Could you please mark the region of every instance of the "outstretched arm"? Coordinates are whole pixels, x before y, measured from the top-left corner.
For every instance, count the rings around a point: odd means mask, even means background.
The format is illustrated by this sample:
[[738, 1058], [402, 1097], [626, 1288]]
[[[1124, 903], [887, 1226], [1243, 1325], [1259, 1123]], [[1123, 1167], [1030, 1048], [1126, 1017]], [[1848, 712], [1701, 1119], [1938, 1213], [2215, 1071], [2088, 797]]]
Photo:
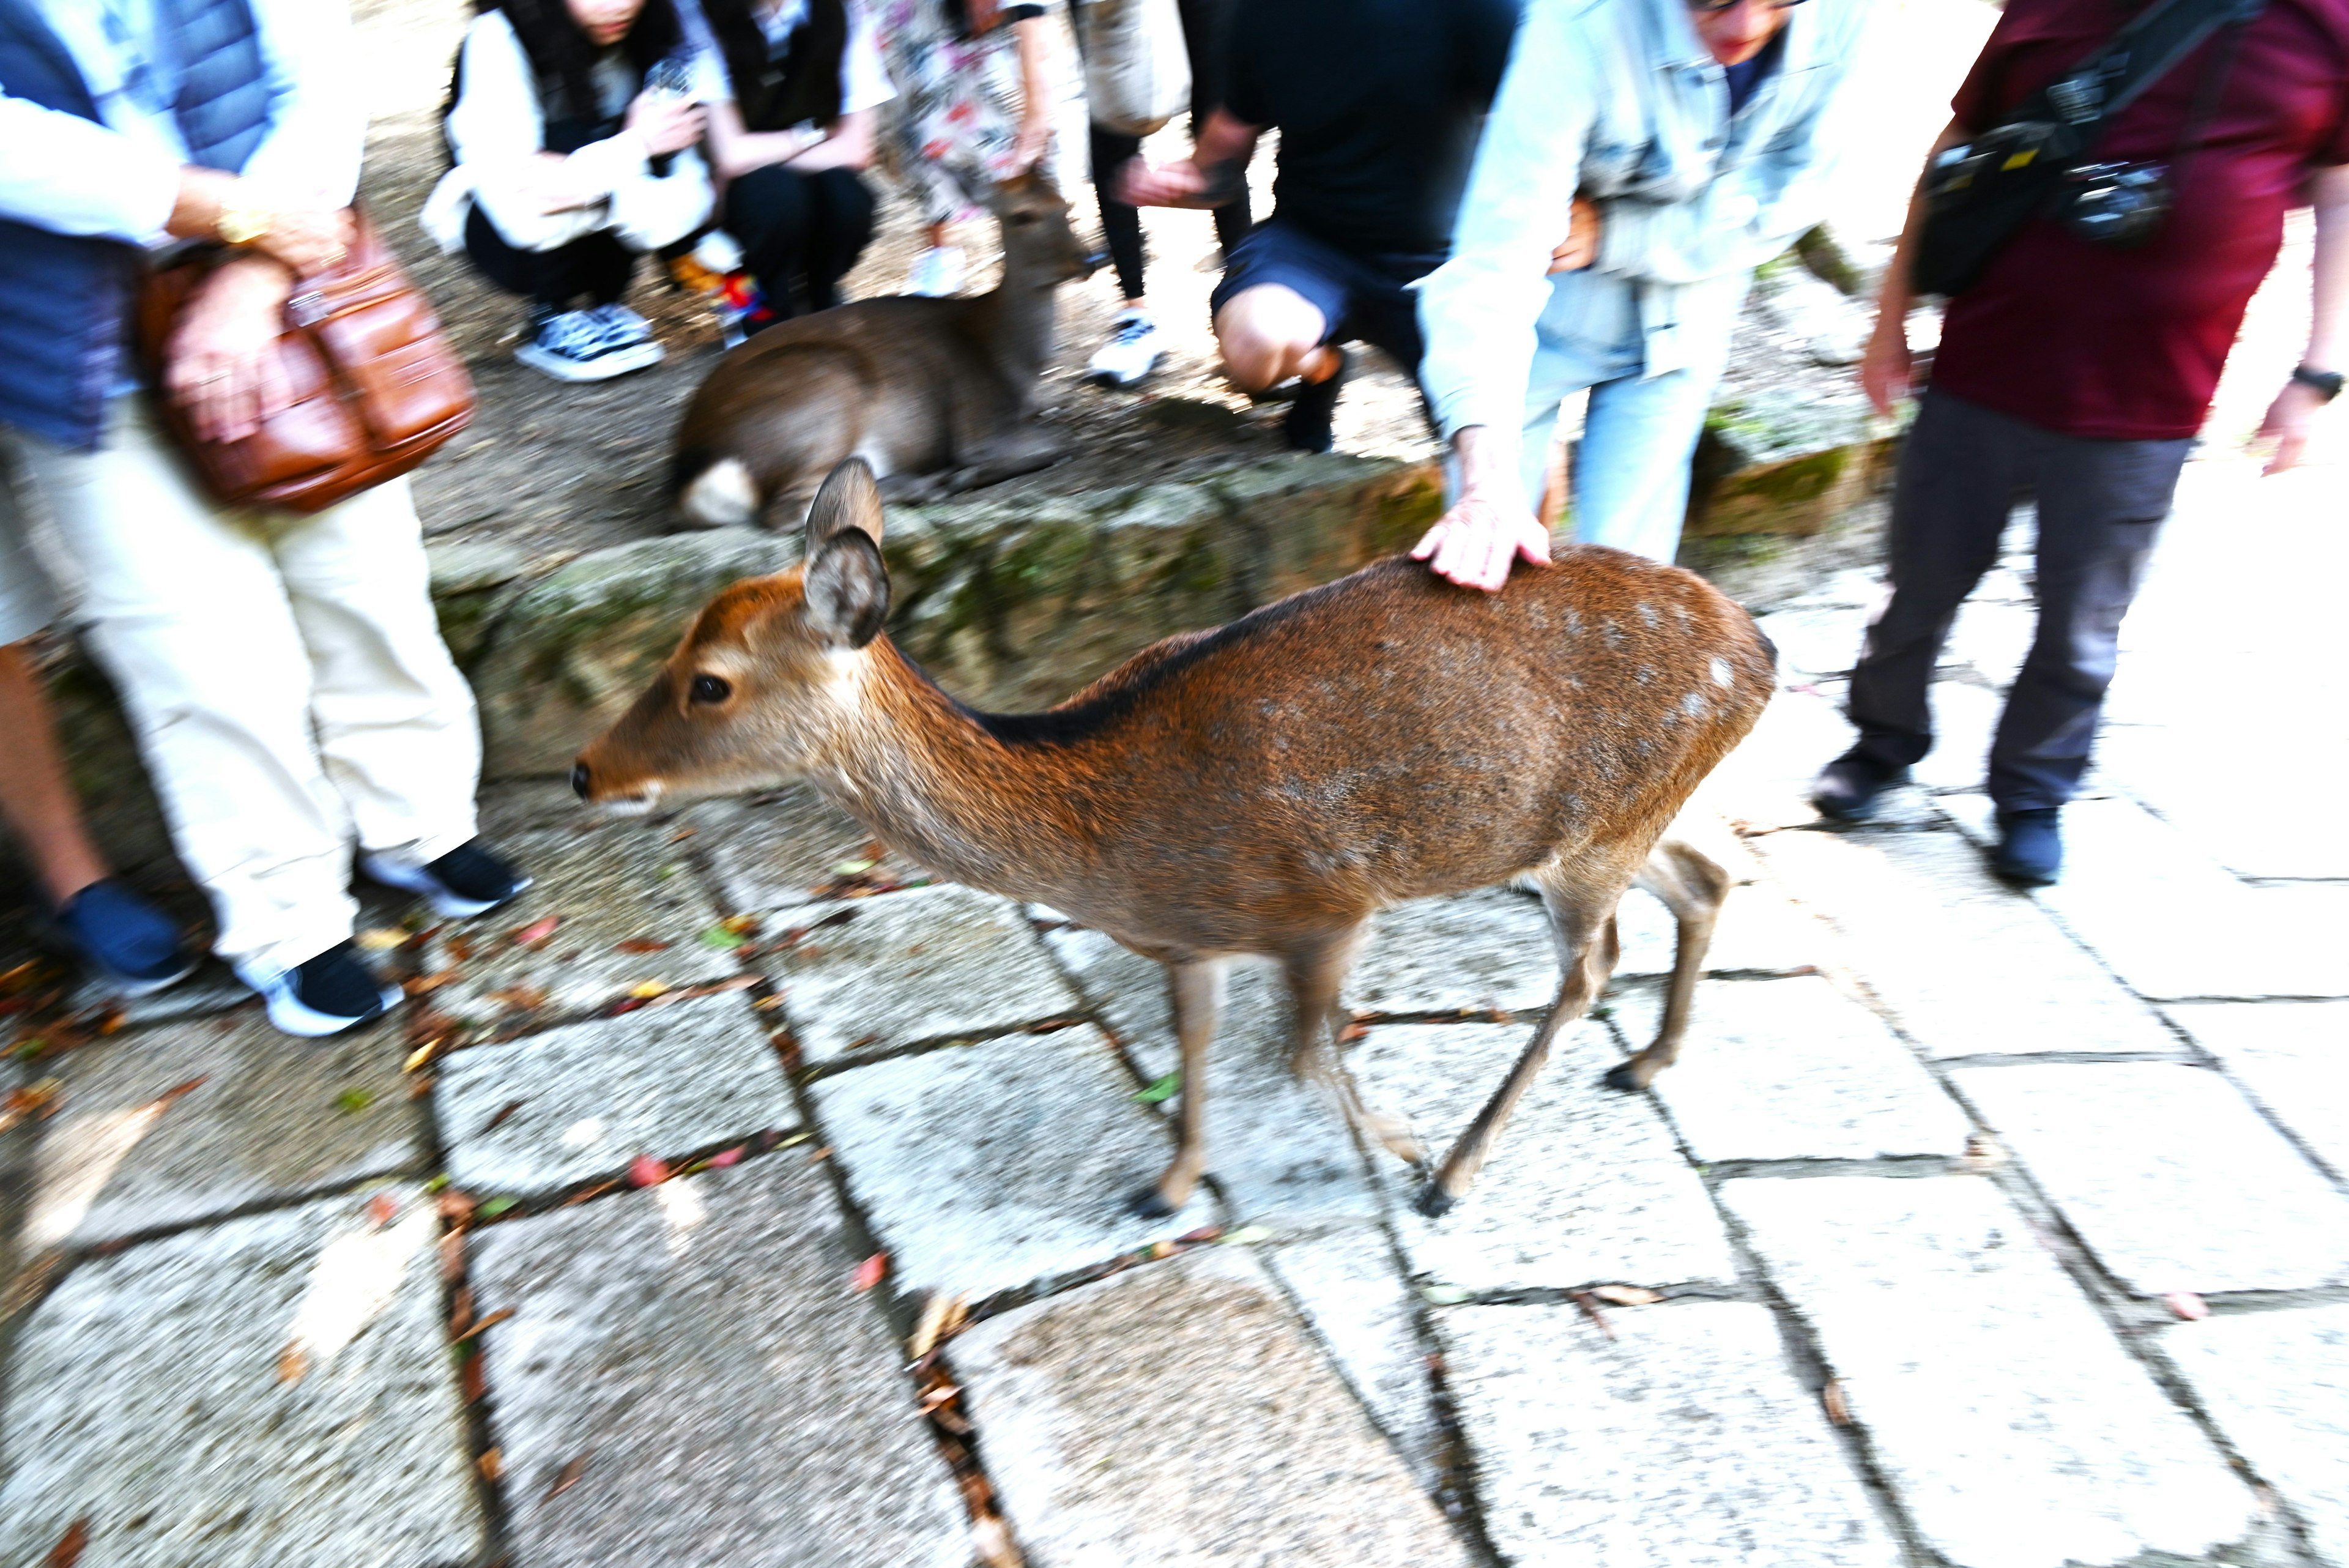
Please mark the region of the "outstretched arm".
[[1230, 200], [1230, 169], [1245, 170], [1262, 129], [1241, 121], [1225, 109], [1216, 109], [1196, 139], [1191, 157], [1152, 167], [1137, 158], [1125, 164], [1117, 183], [1117, 195], [1130, 205], [1210, 208]]
[[[2313, 308], [2310, 338], [2301, 364], [2315, 371], [2341, 371], [2349, 358], [2349, 164], [2315, 170], [2309, 182], [2316, 225], [2312, 267]], [[2267, 475], [2284, 472], [2303, 462], [2313, 422], [2324, 401], [2315, 389], [2294, 380], [2287, 383], [2269, 409], [2258, 435], [2277, 443], [2263, 471]]]

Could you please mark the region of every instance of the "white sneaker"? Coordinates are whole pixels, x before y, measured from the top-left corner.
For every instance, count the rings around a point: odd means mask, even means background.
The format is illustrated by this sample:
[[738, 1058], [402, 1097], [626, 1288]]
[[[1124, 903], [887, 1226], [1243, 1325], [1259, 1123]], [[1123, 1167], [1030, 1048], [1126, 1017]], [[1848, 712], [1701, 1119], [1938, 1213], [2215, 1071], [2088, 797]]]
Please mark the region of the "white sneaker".
[[916, 256], [909, 271], [906, 292], [914, 296], [942, 296], [954, 295], [960, 289], [967, 275], [964, 253], [958, 246], [926, 248]]
[[1156, 368], [1161, 352], [1155, 343], [1156, 328], [1147, 313], [1130, 309], [1121, 313], [1110, 337], [1089, 361], [1088, 377], [1096, 383], [1131, 389], [1147, 379]]
[[603, 327], [607, 342], [616, 347], [631, 347], [652, 343], [654, 339], [649, 323], [638, 314], [624, 305], [615, 302], [592, 308], [585, 313]]
[[647, 367], [662, 358], [657, 344], [647, 343], [630, 348], [610, 343], [605, 327], [592, 312], [576, 310], [544, 314], [534, 318], [531, 334], [515, 350], [517, 360], [557, 379], [575, 383], [598, 381]]
[[269, 1021], [284, 1033], [314, 1038], [334, 1034], [374, 1020], [401, 1002], [401, 989], [385, 984], [360, 959], [347, 939], [291, 969], [278, 970], [256, 963], [240, 962], [233, 966], [240, 980], [263, 996]]

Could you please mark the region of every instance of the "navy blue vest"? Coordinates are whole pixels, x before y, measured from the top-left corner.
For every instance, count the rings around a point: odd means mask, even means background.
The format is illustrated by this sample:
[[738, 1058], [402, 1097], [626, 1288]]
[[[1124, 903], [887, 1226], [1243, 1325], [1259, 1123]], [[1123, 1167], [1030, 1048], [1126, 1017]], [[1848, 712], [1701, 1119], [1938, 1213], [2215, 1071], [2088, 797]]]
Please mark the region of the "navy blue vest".
[[[79, 449], [97, 446], [107, 399], [118, 381], [134, 288], [144, 260], [143, 247], [109, 239], [62, 234], [0, 218], [0, 421]], [[273, 108], [259, 39], [247, 0], [160, 0], [165, 26], [176, 26], [183, 77], [173, 113], [196, 163], [230, 171], [240, 171], [268, 132]], [[0, 80], [10, 96], [89, 120], [101, 118], [79, 71], [29, 0], [0, 0]]]

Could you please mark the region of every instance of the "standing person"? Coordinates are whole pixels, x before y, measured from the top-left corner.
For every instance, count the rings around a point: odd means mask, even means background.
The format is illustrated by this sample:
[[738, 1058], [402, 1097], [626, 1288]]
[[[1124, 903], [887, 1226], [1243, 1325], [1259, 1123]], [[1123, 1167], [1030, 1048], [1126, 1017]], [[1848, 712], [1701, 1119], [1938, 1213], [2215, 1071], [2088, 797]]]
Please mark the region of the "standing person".
[[560, 380], [595, 381], [652, 366], [664, 355], [644, 318], [621, 303], [642, 254], [684, 239], [707, 220], [714, 199], [706, 168], [693, 149], [703, 134], [703, 111], [683, 93], [647, 83], [662, 60], [676, 58], [681, 73], [685, 41], [672, 0], [476, 0], [477, 14], [462, 44], [444, 130], [455, 164], [427, 201], [422, 222], [446, 250], [460, 248], [492, 284], [530, 301], [530, 318], [516, 358]]
[[1288, 445], [1302, 451], [1329, 451], [1334, 409], [1350, 359], [1341, 345], [1360, 339], [1382, 348], [1416, 377], [1423, 348], [1412, 286], [1443, 262], [1479, 127], [1503, 75], [1518, 15], [1515, 0], [1255, 0], [1233, 12], [1225, 59], [1225, 104], [1212, 115], [1191, 158], [1154, 168], [1130, 162], [1123, 176], [1123, 194], [1136, 205], [1202, 206], [1221, 198], [1267, 129], [1279, 128], [1275, 213], [1234, 249], [1210, 306], [1226, 371], [1241, 389], [1262, 393], [1295, 377], [1300, 383], [1283, 426]]
[[[2166, 162], [2173, 205], [2147, 244], [2123, 250], [2085, 237], [2058, 215], [2033, 216], [1998, 251], [1979, 280], [1949, 300], [1932, 375], [1900, 458], [1888, 544], [1890, 597], [1871, 621], [1851, 683], [1847, 711], [1860, 738], [1817, 777], [1813, 800], [1831, 818], [1858, 820], [1933, 742], [1927, 686], [1959, 607], [1993, 561], [2013, 504], [2035, 498], [2037, 633], [2010, 693], [1988, 758], [1988, 786], [2001, 832], [1993, 865], [2011, 882], [2044, 886], [2062, 874], [2060, 813], [2087, 766], [2119, 635], [2250, 298], [2276, 260], [2285, 210], [2312, 202], [2317, 211], [2311, 331], [2302, 363], [2272, 400], [2261, 432], [2276, 442], [2268, 473], [2298, 464], [2319, 410], [2339, 394], [2349, 362], [2349, 2], [2270, 0], [2253, 20], [2212, 36], [2113, 119], [2094, 155], [2101, 162]], [[2012, 0], [1953, 102], [1954, 118], [1933, 153], [1970, 140], [2101, 48], [2127, 16], [2106, 0]], [[1864, 386], [1881, 410], [1907, 392], [1911, 363], [1906, 331], [1923, 212], [1919, 197], [1884, 279], [1876, 329], [1860, 367]]]
[[879, 0], [877, 34], [884, 58], [900, 98], [893, 126], [902, 173], [916, 187], [924, 210], [927, 246], [911, 265], [906, 292], [935, 296], [955, 294], [967, 275], [962, 251], [948, 244], [948, 226], [972, 210], [984, 207], [997, 183], [1036, 166], [1050, 148], [1051, 102], [1046, 78], [1043, 5], [1037, 4], [996, 5], [994, 0]]
[[701, 0], [713, 47], [704, 57], [698, 94], [709, 108], [708, 150], [723, 188], [723, 224], [740, 244], [768, 309], [759, 326], [838, 304], [838, 281], [853, 268], [872, 236], [875, 199], [857, 172], [869, 165], [874, 151], [876, 109], [895, 97], [864, 8], [848, 0]]
[[471, 694], [439, 638], [419, 524], [405, 479], [392, 480], [309, 516], [221, 506], [202, 494], [142, 396], [121, 348], [146, 250], [177, 238], [220, 245], [217, 262], [181, 314], [169, 352], [168, 394], [210, 439], [241, 440], [290, 399], [274, 350], [295, 279], [341, 259], [365, 134], [365, 96], [345, 75], [353, 47], [343, 7], [318, 0], [154, 0], [139, 6], [74, 0], [0, 0], [0, 319], [10, 323], [0, 355], [0, 415], [85, 583], [86, 640], [119, 691], [184, 863], [212, 898], [220, 952], [288, 1033], [327, 1034], [376, 1017], [399, 999], [353, 950], [352, 844], [371, 877], [423, 893], [450, 919], [495, 908], [527, 883], [474, 836], [479, 738]]
[[[1161, 354], [1146, 296], [1146, 253], [1139, 210], [1116, 195], [1118, 172], [1140, 153], [1141, 140], [1089, 121], [1089, 162], [1106, 242], [1124, 301], [1108, 338], [1089, 361], [1088, 377], [1100, 383], [1123, 388], [1138, 386], [1154, 371]], [[1179, 12], [1190, 68], [1191, 96], [1189, 126], [1195, 143], [1221, 101], [1231, 13], [1237, 0], [1179, 0]], [[1216, 234], [1226, 263], [1251, 226], [1245, 160], [1225, 177], [1229, 198], [1212, 208]], [[1072, 10], [1089, 0], [1071, 0]]]
[[1835, 133], [1829, 111], [1851, 70], [1868, 0], [1536, 0], [1476, 157], [1451, 258], [1423, 283], [1419, 308], [1429, 348], [1422, 377], [1439, 425], [1458, 456], [1460, 493], [1413, 554], [1463, 585], [1497, 590], [1515, 559], [1547, 560], [1547, 533], [1535, 516], [1562, 400], [1588, 388], [1588, 413], [1572, 478], [1575, 538], [1671, 562], [1686, 510], [1692, 458], [1754, 270], [1816, 223]]

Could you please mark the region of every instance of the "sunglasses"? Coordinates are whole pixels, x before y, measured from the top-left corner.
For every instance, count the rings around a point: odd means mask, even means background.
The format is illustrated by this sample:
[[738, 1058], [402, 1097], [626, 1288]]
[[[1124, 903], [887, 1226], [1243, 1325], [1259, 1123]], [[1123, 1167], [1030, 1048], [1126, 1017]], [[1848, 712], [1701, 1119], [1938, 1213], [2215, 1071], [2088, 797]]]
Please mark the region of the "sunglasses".
[[[1689, 0], [1689, 9], [1699, 14], [1716, 14], [1727, 11], [1741, 4], [1743, 0]], [[1767, 0], [1768, 8], [1782, 11], [1791, 9], [1804, 2], [1804, 0]]]

